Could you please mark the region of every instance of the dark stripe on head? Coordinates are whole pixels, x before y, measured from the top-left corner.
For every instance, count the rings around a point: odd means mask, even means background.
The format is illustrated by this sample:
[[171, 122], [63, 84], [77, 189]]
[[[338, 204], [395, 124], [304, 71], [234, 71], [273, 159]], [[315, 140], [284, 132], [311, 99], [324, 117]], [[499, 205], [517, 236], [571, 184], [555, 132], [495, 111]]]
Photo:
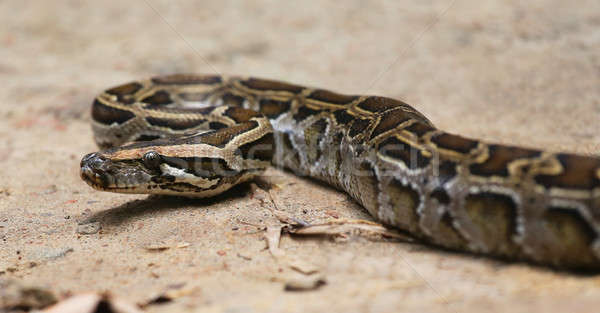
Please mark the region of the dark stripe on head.
[[450, 150], [465, 154], [470, 152], [470, 151], [478, 146], [478, 141], [473, 140], [469, 139], [459, 136], [446, 133], [441, 133], [443, 134], [436, 135], [431, 138], [431, 141], [441, 148]]
[[123, 110], [108, 106], [97, 100], [94, 100], [91, 114], [93, 119], [98, 122], [106, 125], [110, 125], [114, 123], [121, 124], [135, 117], [135, 114], [129, 111]]
[[344, 95], [332, 92], [327, 90], [323, 90], [319, 89], [311, 93], [307, 98], [310, 99], [320, 101], [337, 104], [348, 104], [357, 99], [359, 96]]
[[133, 141], [150, 141], [155, 140], [161, 138], [160, 136], [154, 135], [149, 135], [143, 134], [139, 136]]
[[145, 120], [151, 125], [161, 127], [165, 127], [170, 128], [176, 130], [183, 130], [193, 128], [198, 126], [207, 121], [203, 119], [174, 119], [166, 118], [150, 117], [146, 117]]
[[379, 144], [378, 150], [382, 155], [402, 161], [406, 166], [408, 168], [412, 170], [426, 167], [430, 162], [431, 158], [427, 156], [423, 155], [422, 151], [410, 145], [399, 140], [395, 137], [390, 137]]
[[298, 93], [300, 92], [305, 88], [300, 86], [282, 82], [278, 81], [262, 79], [252, 78], [248, 78], [250, 79], [240, 81], [241, 84], [249, 88], [264, 91], [285, 91], [293, 93]]
[[174, 74], [165, 76], [155, 77], [151, 79], [153, 83], [158, 84], [214, 84], [221, 83], [222, 81], [221, 77], [217, 75], [206, 75], [184, 74]]
[[117, 96], [118, 101], [128, 104], [133, 103], [134, 99], [132, 96], [143, 87], [140, 83], [134, 82], [130, 82], [132, 83], [125, 84], [106, 90], [105, 92], [112, 95]]
[[225, 160], [219, 158], [203, 157], [177, 157], [161, 156], [162, 161], [170, 166], [185, 170], [188, 173], [205, 178], [214, 178], [220, 176], [229, 176], [237, 174], [239, 172], [232, 169]]
[[600, 179], [597, 175], [597, 172], [600, 168], [600, 158], [566, 154], [558, 154], [557, 158], [563, 167], [563, 171], [557, 175], [539, 175], [535, 176], [536, 182], [547, 188], [554, 187], [572, 189], [583, 189], [590, 190], [597, 187], [600, 187]]
[[322, 111], [313, 109], [303, 106], [299, 108], [298, 109], [297, 113], [293, 115], [294, 121], [295, 119], [298, 123], [299, 122], [307, 118], [307, 117], [319, 114]]
[[542, 153], [539, 151], [528, 149], [513, 147], [498, 145], [489, 145], [489, 157], [482, 163], [477, 164], [472, 164], [469, 168], [472, 174], [480, 176], [498, 176], [507, 177], [509, 176], [508, 165], [512, 162], [521, 159], [539, 157]]
[[274, 119], [281, 115], [289, 110], [291, 105], [291, 101], [281, 101], [269, 99], [261, 99], [259, 102], [260, 108], [260, 112], [269, 118]]

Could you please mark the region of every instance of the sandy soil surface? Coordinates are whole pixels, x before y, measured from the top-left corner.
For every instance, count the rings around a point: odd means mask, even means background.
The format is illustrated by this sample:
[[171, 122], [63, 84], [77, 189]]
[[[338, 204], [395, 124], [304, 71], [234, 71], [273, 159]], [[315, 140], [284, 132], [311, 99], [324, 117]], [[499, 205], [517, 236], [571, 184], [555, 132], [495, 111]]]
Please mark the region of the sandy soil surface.
[[[151, 198], [95, 192], [78, 178], [79, 158], [96, 149], [91, 138], [89, 106], [96, 93], [110, 86], [152, 75], [178, 72], [227, 73], [273, 78], [350, 93], [368, 93], [400, 98], [417, 107], [440, 128], [492, 141], [583, 153], [600, 152], [600, 1], [541, 0], [523, 1], [271, 1], [11, 1], [0, 1], [0, 119], [0, 279], [13, 279], [51, 290], [61, 297], [87, 291], [108, 292], [140, 304], [165, 291], [179, 292], [173, 302], [145, 307], [150, 312], [433, 312], [592, 312], [600, 306], [600, 277], [575, 275], [522, 264], [508, 264], [474, 256], [445, 252], [416, 244], [368, 240], [356, 235], [342, 241], [319, 238], [305, 239], [283, 235], [279, 248], [289, 259], [310, 264], [327, 283], [314, 291], [296, 292], [283, 290], [287, 281], [301, 274], [266, 250], [263, 227], [278, 224], [261, 192], [245, 185], [213, 200]], [[370, 219], [366, 213], [342, 192], [271, 169], [264, 178], [280, 188], [274, 189], [279, 208], [300, 219], [315, 223], [344, 218]]]

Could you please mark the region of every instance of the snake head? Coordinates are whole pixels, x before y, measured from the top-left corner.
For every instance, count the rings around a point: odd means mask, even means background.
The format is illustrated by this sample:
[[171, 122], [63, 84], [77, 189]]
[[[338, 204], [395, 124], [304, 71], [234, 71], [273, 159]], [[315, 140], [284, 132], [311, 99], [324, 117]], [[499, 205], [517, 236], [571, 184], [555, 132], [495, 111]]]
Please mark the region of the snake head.
[[129, 159], [113, 160], [106, 155], [100, 152], [96, 152], [85, 155], [82, 159], [80, 165], [80, 176], [86, 183], [96, 189], [106, 191], [129, 193], [140, 193], [149, 186], [154, 177], [159, 177], [160, 173], [145, 166], [141, 160]]
[[190, 136], [179, 141], [171, 139], [158, 139], [153, 141], [133, 143], [128, 145], [88, 154], [81, 159], [80, 170], [80, 176], [89, 185], [98, 190], [122, 193], [151, 194], [160, 194], [193, 197], [209, 197], [221, 193], [239, 183], [244, 182], [263, 172], [269, 162], [265, 160], [251, 159], [245, 158], [246, 154], [240, 150], [238, 154], [232, 150], [211, 145], [205, 143], [207, 135]]

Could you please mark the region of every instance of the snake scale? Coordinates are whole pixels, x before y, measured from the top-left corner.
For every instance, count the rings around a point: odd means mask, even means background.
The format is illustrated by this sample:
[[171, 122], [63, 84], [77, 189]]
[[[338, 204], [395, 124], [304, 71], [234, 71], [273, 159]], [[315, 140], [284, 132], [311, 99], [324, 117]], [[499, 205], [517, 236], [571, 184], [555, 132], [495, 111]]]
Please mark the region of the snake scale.
[[410, 234], [421, 241], [452, 250], [471, 252], [507, 260], [526, 261], [563, 269], [600, 270], [600, 158], [488, 143], [448, 133], [438, 129], [425, 117], [406, 103], [385, 97], [347, 95], [265, 79], [208, 75], [177, 74], [128, 83], [106, 90], [95, 99], [91, 111], [95, 141], [104, 150], [86, 155], [81, 162], [81, 177], [95, 189], [114, 192], [180, 195], [190, 197], [210, 197], [261, 174], [270, 164], [286, 168], [299, 175], [316, 178], [346, 192], [378, 220]]

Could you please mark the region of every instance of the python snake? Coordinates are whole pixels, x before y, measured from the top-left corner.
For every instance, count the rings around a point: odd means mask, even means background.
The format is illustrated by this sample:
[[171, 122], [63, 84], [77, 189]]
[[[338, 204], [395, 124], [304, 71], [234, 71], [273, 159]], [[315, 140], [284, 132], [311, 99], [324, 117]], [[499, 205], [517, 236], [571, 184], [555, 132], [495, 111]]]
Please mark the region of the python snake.
[[94, 101], [91, 112], [96, 143], [106, 150], [86, 155], [81, 162], [81, 177], [95, 189], [114, 192], [180, 195], [190, 197], [210, 197], [261, 174], [270, 163], [286, 168], [297, 174], [316, 178], [346, 192], [378, 220], [408, 233], [424, 242], [454, 250], [471, 252], [509, 260], [521, 260], [565, 269], [600, 270], [600, 158], [487, 143], [451, 134], [435, 128], [429, 120], [406, 103], [385, 97], [347, 95], [264, 79], [205, 75], [177, 74], [124, 84], [104, 91]]

